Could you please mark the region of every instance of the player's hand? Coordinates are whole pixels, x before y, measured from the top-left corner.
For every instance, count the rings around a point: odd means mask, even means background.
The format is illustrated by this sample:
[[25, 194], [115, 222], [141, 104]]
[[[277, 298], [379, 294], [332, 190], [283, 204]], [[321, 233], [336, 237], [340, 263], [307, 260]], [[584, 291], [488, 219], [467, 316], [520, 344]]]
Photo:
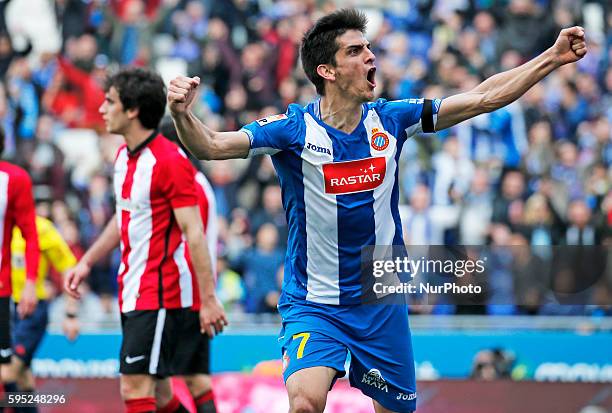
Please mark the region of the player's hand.
[[81, 296], [78, 290], [78, 288], [82, 281], [90, 274], [91, 268], [87, 263], [81, 260], [76, 266], [71, 269], [67, 271], [66, 275], [64, 278], [64, 289], [72, 298], [80, 299]]
[[197, 90], [200, 83], [200, 78], [196, 76], [192, 78], [183, 76], [179, 76], [170, 81], [167, 97], [169, 109], [172, 115], [182, 114], [190, 110], [194, 103], [197, 95]]
[[80, 332], [80, 324], [77, 318], [66, 317], [63, 321], [62, 326], [63, 332], [68, 340], [73, 341], [77, 338]]
[[228, 322], [223, 307], [215, 295], [202, 300], [199, 314], [201, 333], [205, 333], [211, 338], [223, 331], [224, 327], [228, 325]]
[[36, 289], [35, 284], [32, 280], [27, 280], [23, 289], [21, 298], [18, 305], [17, 309], [19, 317], [23, 319], [32, 314], [36, 308], [38, 301], [36, 294]]
[[555, 54], [558, 64], [562, 65], [575, 62], [583, 58], [587, 53], [587, 48], [584, 28], [575, 25], [574, 27], [563, 29], [560, 33], [552, 49]]

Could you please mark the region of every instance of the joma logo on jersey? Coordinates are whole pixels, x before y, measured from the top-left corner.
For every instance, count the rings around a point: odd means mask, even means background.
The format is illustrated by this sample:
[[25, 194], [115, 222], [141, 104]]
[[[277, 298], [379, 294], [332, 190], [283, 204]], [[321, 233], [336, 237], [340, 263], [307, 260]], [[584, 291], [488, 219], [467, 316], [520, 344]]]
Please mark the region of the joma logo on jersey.
[[383, 182], [386, 171], [386, 161], [384, 157], [374, 157], [359, 160], [324, 164], [323, 169], [325, 188], [325, 193], [332, 194], [346, 194], [366, 191], [375, 189]]
[[319, 153], [324, 153], [330, 155], [331, 155], [331, 151], [327, 148], [314, 145], [310, 143], [306, 143], [306, 148], [312, 151]]
[[387, 393], [388, 393], [388, 386], [385, 379], [382, 376], [379, 370], [375, 369], [371, 369], [363, 375], [362, 382], [363, 383], [376, 388]]

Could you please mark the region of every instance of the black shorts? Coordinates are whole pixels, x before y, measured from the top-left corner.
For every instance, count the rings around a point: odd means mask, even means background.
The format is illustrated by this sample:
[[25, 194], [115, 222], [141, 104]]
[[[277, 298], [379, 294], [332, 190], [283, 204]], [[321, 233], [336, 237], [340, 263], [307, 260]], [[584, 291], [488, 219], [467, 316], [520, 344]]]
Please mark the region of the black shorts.
[[206, 374], [210, 374], [210, 357], [209, 344], [210, 340], [207, 334], [202, 334], [200, 331], [199, 313], [195, 311], [187, 311], [182, 314], [183, 318], [179, 324], [178, 341], [172, 362], [173, 375], [183, 375]]
[[10, 297], [0, 297], [0, 364], [9, 364], [13, 353], [12, 349], [11, 340], [11, 304]]
[[150, 375], [160, 378], [172, 376], [172, 359], [176, 348], [180, 324], [185, 312], [189, 312], [189, 309], [161, 309], [159, 310], [139, 310], [123, 313], [121, 319], [123, 338], [120, 353], [120, 374], [141, 374]]

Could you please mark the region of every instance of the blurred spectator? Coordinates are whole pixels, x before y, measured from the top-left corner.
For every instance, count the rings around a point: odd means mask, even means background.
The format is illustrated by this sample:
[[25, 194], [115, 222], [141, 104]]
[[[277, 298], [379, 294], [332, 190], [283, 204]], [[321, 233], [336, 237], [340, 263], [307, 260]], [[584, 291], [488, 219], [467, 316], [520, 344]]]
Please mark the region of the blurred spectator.
[[456, 136], [451, 136], [443, 143], [443, 151], [433, 156], [432, 162], [435, 176], [432, 199], [434, 204], [439, 205], [447, 205], [452, 203], [466, 193], [474, 172], [474, 165], [460, 147]]
[[278, 247], [278, 233], [276, 228], [273, 224], [267, 223], [261, 226], [257, 232], [255, 246], [251, 249], [246, 251], [232, 263], [232, 267], [240, 271], [243, 275], [246, 288], [245, 307], [246, 311], [252, 313], [275, 312], [280, 292], [280, 286], [278, 280], [278, 272], [284, 262], [284, 254]]
[[401, 207], [400, 214], [404, 228], [404, 237], [406, 245], [444, 245], [445, 230], [449, 227], [456, 225], [458, 212], [454, 207], [431, 206], [430, 192], [428, 187], [424, 185], [417, 185], [414, 189], [411, 198], [409, 207]]
[[503, 21], [500, 38], [499, 50], [503, 52], [509, 49], [515, 50], [519, 52], [523, 60], [526, 60], [545, 50], [551, 43], [553, 26], [553, 22], [549, 13], [538, 5], [534, 0], [510, 0], [508, 6], [503, 15]]
[[[529, 231], [529, 240], [531, 245], [544, 247], [558, 244], [561, 238], [560, 230], [562, 225], [557, 218], [544, 195], [537, 193], [529, 197], [525, 205], [524, 222]], [[544, 249], [538, 248], [538, 252]]]
[[36, 136], [38, 140], [29, 163], [30, 167], [30, 172], [33, 182], [35, 195], [41, 197], [54, 200], [62, 200], [65, 198], [68, 184], [66, 172], [63, 163], [64, 159], [64, 155], [60, 148], [53, 141], [56, 126], [52, 117], [48, 115], [42, 115], [38, 120]]
[[474, 358], [473, 366], [471, 376], [472, 379], [488, 381], [507, 378], [510, 378], [512, 368], [515, 362], [515, 356], [510, 352], [496, 348], [489, 350], [482, 350], [478, 352]]
[[586, 203], [583, 200], [579, 199], [572, 202], [569, 207], [568, 216], [569, 220], [567, 229], [564, 235], [564, 245], [595, 245], [600, 243], [599, 234], [598, 230], [592, 225], [591, 220], [592, 212]]
[[506, 172], [502, 179], [501, 190], [494, 201], [492, 221], [499, 223], [510, 224], [510, 207], [513, 202], [522, 200], [525, 192], [525, 183], [523, 174], [519, 171], [515, 170], [511, 170]]
[[263, 190], [262, 207], [254, 212], [252, 220], [251, 219], [253, 232], [257, 232], [261, 226], [267, 223], [273, 224], [276, 228], [279, 235], [279, 243], [283, 248], [285, 247], [288, 233], [286, 219], [282, 202], [280, 185], [273, 184], [268, 186]]
[[460, 243], [466, 245], [481, 245], [485, 243], [493, 211], [493, 192], [489, 180], [489, 175], [485, 168], [475, 170], [471, 183], [470, 189], [463, 199], [459, 225], [460, 239]]
[[[14, 59], [21, 58], [27, 56], [31, 52], [32, 48], [32, 44], [28, 41], [27, 47], [23, 50], [18, 51], [13, 49], [12, 41], [10, 36], [7, 32], [3, 31], [0, 34], [0, 78], [4, 79], [7, 72], [11, 64]], [[2, 5], [6, 4], [8, 2], [2, 2]]]
[[273, 224], [268, 223], [261, 226], [257, 232], [255, 246], [251, 249], [246, 251], [232, 263], [232, 267], [238, 269], [243, 275], [246, 288], [245, 305], [246, 311], [250, 313], [276, 312], [276, 307], [280, 293], [280, 287], [278, 277], [278, 273], [283, 264], [284, 258], [283, 252], [278, 247], [278, 232]]
[[245, 289], [244, 284], [240, 275], [228, 267], [226, 255], [223, 253], [218, 255], [217, 260], [217, 282], [216, 293], [223, 305], [226, 312], [239, 312], [243, 310], [243, 305], [245, 297]]

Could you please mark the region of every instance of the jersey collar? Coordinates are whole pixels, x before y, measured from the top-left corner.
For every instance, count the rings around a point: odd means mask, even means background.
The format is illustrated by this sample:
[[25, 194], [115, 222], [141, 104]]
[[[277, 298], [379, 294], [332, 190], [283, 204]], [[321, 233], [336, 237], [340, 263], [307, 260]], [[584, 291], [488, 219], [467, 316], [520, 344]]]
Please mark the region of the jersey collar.
[[156, 138], [159, 133], [157, 129], [155, 129], [149, 137], [148, 137], [142, 142], [138, 145], [132, 150], [128, 148], [128, 153], [131, 157], [136, 155], [145, 147], [152, 141]]

